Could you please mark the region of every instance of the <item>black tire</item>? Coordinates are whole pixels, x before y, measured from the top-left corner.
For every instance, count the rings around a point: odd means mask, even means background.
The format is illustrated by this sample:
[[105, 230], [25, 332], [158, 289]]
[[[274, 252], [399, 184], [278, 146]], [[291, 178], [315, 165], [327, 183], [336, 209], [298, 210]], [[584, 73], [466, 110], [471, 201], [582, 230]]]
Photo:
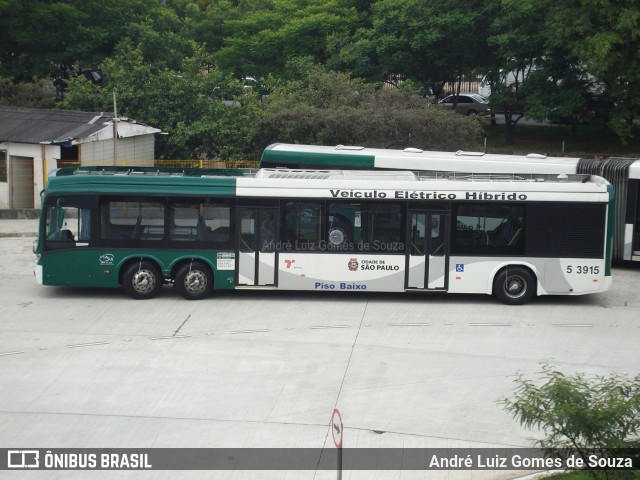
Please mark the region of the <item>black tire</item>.
[[205, 298], [211, 294], [213, 290], [213, 276], [209, 267], [201, 262], [193, 261], [180, 266], [175, 275], [175, 288], [185, 299], [192, 300], [197, 300]]
[[467, 116], [475, 116], [477, 115], [477, 111], [475, 110], [470, 110], [467, 112]]
[[122, 279], [122, 284], [126, 293], [133, 298], [138, 299], [147, 299], [155, 297], [159, 292], [163, 285], [164, 279], [160, 270], [154, 262], [144, 261], [137, 261], [129, 265], [124, 272]]
[[496, 298], [508, 305], [521, 305], [526, 303], [531, 300], [536, 293], [536, 281], [535, 277], [528, 269], [516, 266], [503, 268], [496, 276], [493, 285], [493, 293]]

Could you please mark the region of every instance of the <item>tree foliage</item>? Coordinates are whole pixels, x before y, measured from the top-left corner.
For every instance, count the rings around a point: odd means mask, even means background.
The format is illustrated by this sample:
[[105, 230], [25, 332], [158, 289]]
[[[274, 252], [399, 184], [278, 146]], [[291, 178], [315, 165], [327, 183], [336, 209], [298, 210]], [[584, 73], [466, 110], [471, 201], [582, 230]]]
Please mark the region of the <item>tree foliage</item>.
[[481, 137], [482, 127], [479, 119], [463, 117], [439, 108], [423, 97], [414, 92], [402, 89], [375, 89], [372, 85], [343, 73], [327, 71], [320, 65], [307, 66], [299, 75], [299, 80], [289, 82], [275, 89], [269, 99], [263, 121], [268, 136], [275, 141], [333, 145], [342, 144], [385, 148], [392, 147], [412, 147], [447, 150], [473, 147]]
[[220, 158], [257, 157], [255, 137], [261, 113], [261, 107], [257, 96], [243, 87], [242, 83], [229, 74], [218, 69], [202, 70], [205, 54], [197, 49], [193, 56], [183, 58], [178, 68], [174, 70], [162, 65], [146, 63], [141, 49], [132, 49], [124, 46], [116, 57], [106, 61], [102, 65], [106, 80], [105, 87], [98, 88], [79, 78], [71, 82], [70, 92], [65, 101], [65, 107], [73, 109], [112, 110], [112, 93], [116, 92], [118, 115], [129, 117], [163, 130], [168, 135], [160, 140], [157, 150], [159, 156], [165, 158]]
[[640, 115], [640, 31], [637, 26], [640, 22], [640, 7], [635, 0], [571, 0], [553, 3], [545, 22], [548, 39], [547, 44], [550, 48], [566, 50], [568, 58], [586, 70], [594, 79], [600, 92], [610, 97], [615, 103], [610, 125], [620, 138], [627, 139], [634, 135], [632, 121]]
[[489, 73], [492, 81], [490, 102], [493, 110], [503, 112], [505, 116], [506, 133], [508, 142], [512, 140], [514, 126], [528, 109], [526, 103], [529, 97], [527, 91], [531, 74], [537, 69], [541, 68], [545, 56], [544, 45], [544, 33], [540, 26], [545, 24], [543, 20], [547, 9], [547, 0], [494, 0], [492, 11], [501, 13], [496, 16], [490, 24], [488, 42], [494, 52], [495, 63]]
[[104, 60], [113, 54], [117, 43], [127, 36], [126, 32], [130, 26], [142, 24], [162, 12], [157, 1], [153, 0], [78, 0], [56, 1], [30, 0], [0, 0], [0, 75], [10, 77], [16, 80], [28, 81], [35, 77], [60, 76], [66, 78], [79, 69], [95, 68]]
[[288, 59], [303, 56], [311, 57], [316, 62], [323, 63], [327, 60], [326, 46], [329, 35], [347, 31], [357, 19], [354, 9], [341, 0], [272, 0], [266, 8], [253, 10], [240, 18], [224, 21], [228, 36], [224, 40], [224, 44], [214, 55], [215, 62], [222, 67], [232, 69], [244, 76], [266, 76], [270, 73], [283, 71]]
[[[370, 28], [360, 28], [354, 36], [356, 41], [352, 45], [345, 44], [339, 58], [343, 61], [346, 68], [353, 69], [359, 74], [384, 79], [395, 75], [412, 80], [423, 86], [424, 91], [441, 92], [445, 82], [456, 80], [465, 74], [469, 74], [481, 66], [486, 46], [481, 17], [481, 2], [470, 0], [380, 0], [371, 5]], [[368, 64], [363, 63], [363, 58], [368, 59]]]
[[19, 83], [14, 82], [6, 78], [0, 78], [0, 106], [10, 106], [32, 108], [51, 108], [55, 107], [55, 96], [53, 93], [53, 88], [49, 81], [41, 80], [37, 82]]
[[[494, 111], [505, 111], [508, 139], [521, 113], [540, 120], [552, 112], [564, 118], [579, 118], [595, 95], [600, 95], [614, 105], [608, 124], [624, 141], [637, 133], [632, 121], [640, 116], [640, 7], [636, 0], [329, 0], [93, 0], [0, 0], [0, 76], [14, 83], [33, 83], [56, 76], [67, 79], [70, 99], [63, 104], [85, 108], [105, 102], [115, 84], [146, 86], [127, 97], [126, 107], [133, 118], [168, 118], [154, 112], [159, 107], [144, 105], [149, 98], [161, 98], [145, 92], [149, 85], [169, 87], [168, 102], [174, 87], [185, 95], [205, 88], [200, 73], [209, 70], [224, 91], [230, 78], [254, 77], [282, 87], [292, 80], [291, 91], [298, 89], [305, 73], [288, 69], [291, 62], [301, 58], [363, 80], [362, 84], [380, 85], [389, 80], [417, 87], [422, 94], [439, 94], [445, 82], [454, 83], [463, 76], [487, 74], [492, 86], [491, 104]], [[76, 76], [81, 70], [103, 68], [108, 86], [103, 94]], [[130, 65], [132, 78], [127, 80], [123, 53], [128, 51], [141, 52]], [[196, 107], [193, 112], [203, 112], [202, 99], [184, 101]], [[393, 95], [379, 92], [373, 95], [379, 103]], [[188, 130], [191, 120], [185, 112], [184, 129]], [[204, 125], [194, 125], [194, 131], [207, 131]], [[216, 114], [221, 118], [231, 114], [228, 110]], [[185, 146], [193, 143], [184, 132]], [[413, 103], [406, 115], [417, 112]], [[178, 121], [168, 121], [169, 126], [183, 125]], [[187, 59], [197, 59], [197, 64], [189, 65]], [[247, 131], [242, 121], [235, 127]], [[136, 76], [144, 73], [144, 83]]]
[[518, 374], [515, 381], [517, 385], [513, 397], [501, 400], [507, 410], [527, 429], [540, 429], [545, 436], [536, 442], [537, 446], [546, 449], [557, 449], [579, 455], [587, 462], [588, 451], [595, 448], [602, 454], [615, 457], [615, 449], [640, 448], [640, 374], [631, 379], [616, 374], [589, 378], [579, 373], [569, 376], [544, 363], [541, 374], [541, 382], [535, 382], [526, 378], [522, 374]]

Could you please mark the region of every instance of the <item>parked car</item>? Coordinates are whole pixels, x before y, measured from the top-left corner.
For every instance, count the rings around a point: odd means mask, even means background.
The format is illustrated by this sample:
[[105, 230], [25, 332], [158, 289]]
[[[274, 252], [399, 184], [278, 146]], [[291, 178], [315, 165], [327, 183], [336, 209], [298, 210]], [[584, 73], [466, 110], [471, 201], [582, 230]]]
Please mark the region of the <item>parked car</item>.
[[[455, 109], [456, 112], [464, 115], [486, 115], [490, 114], [490, 108], [487, 99], [478, 94], [470, 93], [462, 93], [458, 95], [457, 103]], [[438, 105], [445, 108], [453, 109], [455, 99], [456, 95], [454, 94], [446, 97], [439, 101]]]

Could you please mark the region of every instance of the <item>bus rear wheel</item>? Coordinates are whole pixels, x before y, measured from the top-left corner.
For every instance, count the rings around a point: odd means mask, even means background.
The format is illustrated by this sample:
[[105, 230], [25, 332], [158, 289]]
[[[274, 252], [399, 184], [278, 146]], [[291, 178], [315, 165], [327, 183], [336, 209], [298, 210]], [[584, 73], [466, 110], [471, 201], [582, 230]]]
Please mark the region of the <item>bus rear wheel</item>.
[[128, 266], [124, 272], [122, 281], [125, 292], [130, 296], [136, 299], [147, 299], [155, 297], [161, 289], [164, 281], [161, 271], [154, 263], [147, 261], [138, 261]]
[[493, 293], [496, 298], [508, 305], [521, 305], [526, 303], [532, 299], [535, 294], [536, 282], [534, 275], [527, 269], [520, 267], [515, 266], [503, 268], [496, 276], [493, 285]]
[[211, 271], [207, 266], [200, 262], [189, 262], [181, 266], [178, 270], [175, 276], [175, 287], [180, 294], [186, 299], [191, 300], [196, 300], [204, 298], [210, 295], [213, 289], [213, 279]]

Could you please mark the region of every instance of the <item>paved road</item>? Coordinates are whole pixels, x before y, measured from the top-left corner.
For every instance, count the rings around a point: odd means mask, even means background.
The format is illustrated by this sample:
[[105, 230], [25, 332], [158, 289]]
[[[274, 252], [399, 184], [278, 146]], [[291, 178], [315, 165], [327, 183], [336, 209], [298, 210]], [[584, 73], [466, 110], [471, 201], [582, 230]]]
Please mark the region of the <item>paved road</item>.
[[[32, 276], [32, 238], [0, 238], [0, 303], [3, 307], [0, 341], [0, 448], [118, 447], [139, 448], [180, 447], [333, 447], [328, 425], [334, 406], [340, 408], [344, 423], [344, 445], [350, 447], [387, 447], [452, 448], [530, 446], [531, 432], [522, 429], [497, 402], [512, 391], [515, 372], [533, 376], [545, 360], [566, 372], [637, 374], [640, 357], [637, 346], [640, 333], [640, 298], [637, 294], [638, 266], [615, 268], [613, 290], [595, 296], [542, 298], [522, 307], [507, 307], [485, 296], [260, 292], [228, 292], [204, 301], [186, 302], [167, 286], [159, 298], [148, 301], [130, 300], [121, 291], [39, 287]], [[335, 472], [182, 472], [65, 472], [64, 477], [46, 472], [3, 472], [3, 478], [240, 478], [335, 478]], [[345, 472], [344, 478], [507, 478], [511, 476], [497, 472]]]

